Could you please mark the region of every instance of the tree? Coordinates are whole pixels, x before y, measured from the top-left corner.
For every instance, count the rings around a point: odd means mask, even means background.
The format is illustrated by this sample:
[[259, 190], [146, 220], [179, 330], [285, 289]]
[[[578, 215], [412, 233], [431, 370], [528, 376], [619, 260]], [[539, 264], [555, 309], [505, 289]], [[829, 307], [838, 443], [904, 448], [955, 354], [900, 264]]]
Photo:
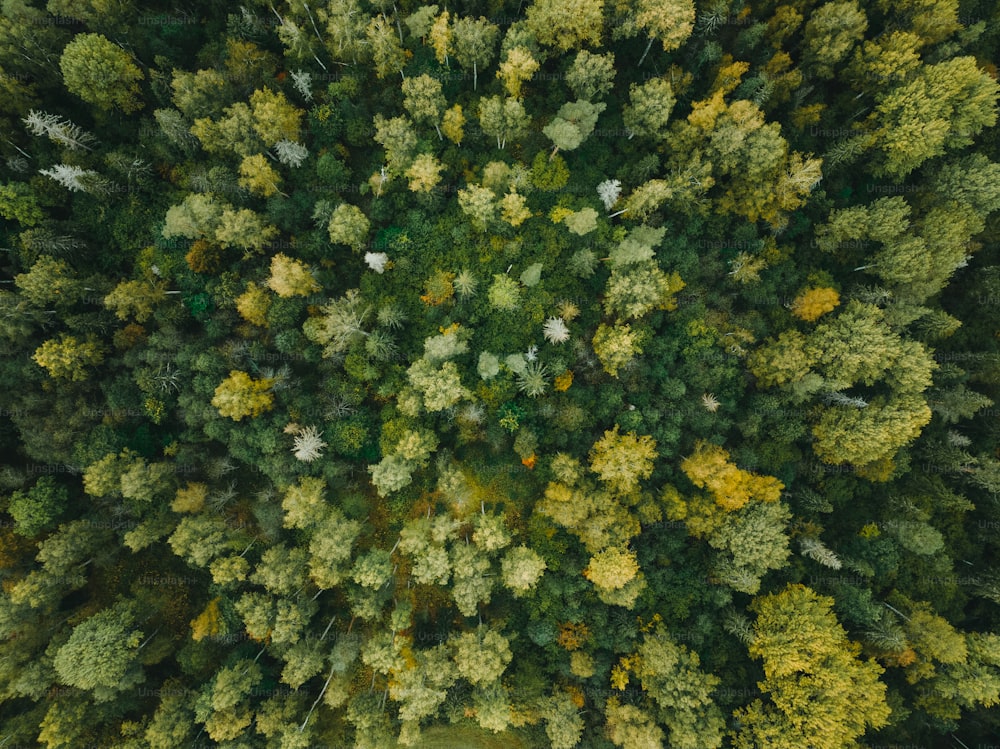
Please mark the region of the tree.
[[567, 3], [562, 0], [537, 0], [528, 7], [526, 18], [526, 28], [540, 44], [554, 47], [563, 52], [587, 44], [599, 47], [603, 30], [603, 0], [577, 0]]
[[58, 517], [66, 508], [69, 494], [66, 487], [60, 484], [52, 476], [41, 476], [31, 489], [24, 491], [16, 491], [11, 495], [7, 511], [15, 521], [15, 532], [22, 536], [33, 537], [52, 526]]
[[479, 120], [484, 134], [496, 137], [498, 149], [503, 149], [508, 138], [513, 140], [521, 137], [527, 132], [530, 120], [520, 100], [513, 98], [502, 98], [498, 96], [482, 97], [479, 102]]
[[441, 172], [445, 167], [436, 157], [430, 154], [421, 154], [415, 158], [413, 162], [406, 172], [406, 177], [410, 180], [409, 187], [412, 192], [431, 192], [441, 180]]
[[525, 221], [533, 215], [531, 211], [527, 206], [527, 202], [525, 197], [515, 191], [506, 194], [499, 202], [499, 206], [501, 210], [501, 218], [513, 227], [518, 227]]
[[21, 297], [37, 307], [47, 307], [51, 305], [58, 307], [70, 306], [76, 303], [84, 293], [83, 284], [65, 261], [43, 254], [34, 263], [28, 272], [15, 275], [14, 282], [21, 293]]
[[563, 219], [564, 224], [570, 232], [579, 236], [584, 236], [597, 229], [598, 225], [597, 219], [598, 214], [595, 209], [587, 207], [572, 213]]
[[239, 184], [247, 188], [251, 193], [266, 198], [280, 192], [281, 177], [261, 153], [244, 157], [240, 165], [240, 176]]
[[973, 57], [957, 57], [938, 63], [921, 66], [910, 80], [885, 92], [868, 120], [875, 136], [878, 159], [872, 170], [875, 175], [902, 179], [931, 157], [942, 155], [947, 150], [970, 145], [973, 137], [985, 127], [994, 126], [997, 116], [997, 101], [1000, 85], [977, 67]]
[[267, 314], [270, 307], [272, 298], [263, 287], [251, 281], [247, 285], [245, 291], [235, 299], [237, 311], [244, 320], [260, 327], [268, 327]]
[[832, 78], [835, 72], [835, 67], [849, 56], [857, 43], [863, 40], [868, 24], [865, 14], [855, 0], [844, 0], [837, 2], [828, 2], [815, 9], [810, 15], [805, 27], [803, 66], [815, 76], [825, 79]]
[[797, 382], [805, 377], [816, 363], [816, 352], [806, 348], [807, 338], [797, 330], [788, 330], [781, 333], [777, 339], [769, 339], [765, 345], [752, 352], [747, 358], [748, 367], [755, 377], [761, 387], [767, 387]]
[[657, 703], [662, 722], [669, 729], [669, 744], [680, 749], [716, 749], [722, 745], [725, 720], [721, 711], [711, 698], [711, 693], [721, 681], [716, 677], [701, 671], [698, 655], [675, 643], [663, 627], [659, 626], [653, 631], [645, 634], [631, 661], [632, 667], [639, 678], [644, 692]]
[[120, 604], [95, 614], [76, 626], [66, 643], [56, 652], [53, 663], [59, 678], [65, 684], [92, 692], [95, 700], [101, 702], [113, 699], [121, 692], [132, 688], [144, 679], [137, 655], [144, 634], [134, 627], [135, 614], [128, 604]]
[[464, 136], [464, 125], [466, 121], [460, 104], [455, 104], [444, 112], [441, 130], [448, 139], [457, 145], [461, 144]]
[[406, 52], [401, 45], [391, 22], [385, 15], [381, 14], [375, 17], [371, 18], [365, 30], [368, 46], [375, 68], [376, 76], [380, 79], [384, 78], [393, 73], [399, 72], [402, 77], [402, 70], [406, 62]]
[[758, 699], [735, 711], [741, 726], [733, 737], [734, 746], [744, 749], [764, 745], [780, 749], [810, 745], [823, 749], [846, 749], [870, 727], [876, 729], [886, 725], [890, 710], [885, 698], [886, 688], [878, 677], [884, 670], [873, 660], [859, 661], [860, 647], [852, 643], [832, 612], [833, 599], [818, 595], [804, 585], [788, 585], [783, 591], [755, 599], [750, 608], [758, 614], [749, 648], [750, 656], [763, 661], [765, 680], [759, 685], [769, 698], [767, 702]]
[[813, 322], [823, 315], [835, 309], [840, 304], [840, 298], [837, 291], [828, 287], [816, 287], [802, 290], [793, 301], [789, 311], [798, 318], [808, 322]]
[[481, 624], [473, 631], [453, 635], [449, 640], [449, 644], [458, 675], [476, 686], [486, 686], [497, 682], [513, 657], [508, 640], [499, 633]]
[[42, 111], [30, 110], [27, 117], [21, 120], [33, 135], [45, 135], [54, 143], [73, 150], [79, 150], [92, 151], [97, 139], [90, 133], [85, 131], [68, 119]]
[[316, 527], [309, 545], [309, 571], [311, 580], [321, 589], [329, 589], [339, 584], [349, 573], [349, 564], [352, 554], [352, 547], [360, 533], [362, 526], [358, 521], [347, 519], [339, 509], [330, 507], [327, 511], [324, 518]]
[[494, 585], [494, 577], [490, 574], [491, 568], [490, 561], [477, 546], [459, 543], [451, 548], [451, 565], [453, 572], [452, 595], [458, 609], [463, 616], [470, 617], [477, 615], [479, 604], [489, 603]]
[[585, 50], [579, 50], [576, 55], [566, 75], [566, 82], [577, 99], [589, 101], [600, 98], [612, 90], [615, 73], [615, 58], [613, 53], [595, 54]]
[[617, 424], [614, 429], [606, 431], [601, 439], [593, 445], [590, 454], [590, 468], [613, 493], [620, 495], [630, 494], [638, 488], [640, 479], [650, 478], [653, 468], [653, 462], [657, 456], [656, 449], [656, 441], [648, 435], [638, 436], [633, 432], [621, 435]]
[[594, 334], [592, 344], [605, 372], [617, 378], [619, 370], [628, 364], [637, 355], [642, 353], [642, 343], [644, 336], [638, 331], [633, 331], [629, 324], [616, 324], [611, 326], [601, 323]]
[[52, 179], [64, 187], [74, 192], [104, 193], [107, 184], [95, 170], [86, 170], [80, 167], [66, 164], [56, 164], [50, 169], [40, 169], [39, 173]]
[[508, 95], [516, 99], [521, 97], [521, 90], [523, 82], [531, 80], [540, 65], [527, 48], [522, 46], [516, 46], [508, 51], [496, 74], [503, 83]]
[[327, 5], [327, 21], [325, 43], [331, 55], [335, 60], [357, 64], [359, 59], [367, 56], [367, 47], [366, 30], [370, 17], [361, 6], [359, 0], [332, 0]]
[[143, 323], [152, 316], [155, 306], [162, 302], [166, 298], [167, 292], [162, 282], [154, 284], [147, 281], [137, 280], [120, 282], [104, 299], [104, 306], [109, 309], [114, 310], [119, 320], [126, 320], [131, 314], [137, 322]]
[[410, 383], [422, 396], [424, 407], [431, 412], [441, 411], [454, 405], [460, 400], [471, 397], [471, 392], [462, 386], [460, 373], [454, 361], [447, 361], [437, 367], [426, 359], [419, 359], [407, 371], [407, 377]]
[[253, 129], [268, 148], [282, 141], [298, 141], [302, 125], [302, 116], [304, 112], [286, 99], [283, 93], [266, 88], [261, 88], [250, 94], [250, 110], [253, 115]]
[[556, 691], [543, 701], [541, 713], [546, 722], [546, 734], [550, 742], [552, 749], [572, 749], [578, 745], [584, 728], [584, 721], [571, 695], [564, 691]]
[[628, 704], [622, 705], [616, 697], [609, 697], [605, 706], [606, 729], [608, 736], [615, 745], [624, 749], [650, 749], [663, 746], [664, 732], [646, 712], [635, 706]]
[[64, 83], [69, 91], [102, 110], [120, 109], [127, 114], [142, 108], [144, 104], [139, 97], [139, 82], [145, 77], [127, 53], [102, 35], [90, 33], [76, 35], [64, 49], [59, 63]]
[[83, 341], [64, 333], [57, 339], [48, 339], [34, 352], [32, 359], [40, 366], [46, 369], [50, 377], [57, 379], [65, 379], [73, 381], [83, 381], [89, 376], [88, 368], [99, 365], [104, 359], [104, 350], [95, 338], [89, 337]]
[[459, 206], [463, 212], [471, 218], [475, 226], [481, 231], [485, 232], [490, 222], [494, 219], [497, 209], [495, 193], [490, 189], [470, 182], [467, 187], [460, 189], [457, 194]]
[[450, 661], [447, 646], [443, 644], [431, 648], [420, 650], [412, 650], [406, 667], [393, 671], [388, 692], [392, 699], [400, 703], [399, 718], [403, 721], [417, 721], [434, 714], [447, 698], [447, 690], [456, 681], [455, 665]]
[[769, 571], [783, 568], [790, 554], [789, 543], [786, 527], [791, 515], [787, 507], [779, 501], [769, 502], [749, 502], [741, 508], [727, 514], [708, 536], [709, 545], [720, 551], [714, 566], [715, 573], [726, 585], [742, 593], [755, 594], [759, 591], [762, 577]]
[[[695, 19], [695, 8], [692, 0], [672, 0], [666, 3], [658, 0], [638, 0], [635, 5], [634, 14], [634, 23], [637, 28], [645, 30], [651, 42], [655, 40], [660, 40], [664, 53], [679, 48], [693, 31]], [[628, 23], [623, 28], [628, 29]]]
[[211, 402], [218, 410], [221, 415], [239, 421], [246, 416], [255, 417], [273, 408], [274, 397], [271, 388], [274, 380], [265, 378], [254, 381], [246, 372], [232, 370], [229, 375], [216, 389]]
[[271, 258], [270, 275], [266, 284], [280, 297], [307, 296], [320, 290], [321, 287], [306, 264], [280, 253]]
[[658, 140], [663, 139], [667, 132], [669, 119], [675, 101], [672, 89], [668, 81], [662, 78], [654, 78], [641, 85], [631, 84], [629, 91], [629, 103], [623, 110], [623, 121], [631, 139], [636, 134]]
[[367, 242], [370, 226], [370, 222], [362, 211], [355, 206], [342, 202], [333, 212], [328, 223], [328, 233], [331, 241], [338, 244], [344, 244], [351, 247], [358, 252]]
[[376, 131], [373, 139], [384, 147], [389, 171], [393, 176], [403, 174], [412, 162], [415, 155], [417, 139], [410, 120], [405, 117], [384, 118], [381, 114], [376, 114], [373, 120]]
[[327, 506], [324, 497], [326, 485], [323, 479], [316, 477], [301, 477], [297, 483], [288, 487], [283, 494], [282, 507], [285, 512], [283, 527], [306, 529], [311, 528], [321, 521]]
[[279, 233], [276, 227], [266, 224], [260, 215], [249, 209], [241, 209], [235, 210], [227, 208], [221, 214], [218, 226], [215, 231], [214, 240], [225, 246], [233, 246], [241, 249], [248, 253], [252, 251], [258, 252]]
[[501, 574], [504, 585], [511, 590], [516, 597], [522, 597], [534, 590], [547, 567], [546, 562], [534, 550], [522, 545], [510, 549], [505, 555], [501, 563]]
[[560, 150], [575, 150], [593, 132], [598, 116], [607, 106], [602, 103], [595, 104], [585, 101], [567, 102], [560, 108], [555, 117], [542, 131], [555, 144], [551, 156]]
[[214, 236], [220, 222], [223, 210], [229, 206], [219, 206], [211, 195], [196, 193], [187, 194], [182, 203], [168, 209], [162, 233], [163, 237], [168, 239], [179, 236], [189, 239], [197, 239]]
[[369, 332], [364, 329], [365, 324], [372, 311], [357, 289], [350, 289], [340, 298], [330, 302], [320, 309], [321, 314], [309, 318], [303, 325], [303, 331], [307, 338], [324, 346], [324, 356], [328, 358], [347, 350], [351, 345], [370, 336]]
[[727, 511], [738, 510], [754, 499], [764, 502], [776, 502], [779, 498], [784, 486], [778, 479], [749, 472], [739, 468], [729, 461], [730, 456], [728, 452], [719, 446], [702, 442], [697, 445], [695, 451], [681, 462], [681, 469], [693, 484], [700, 488], [707, 488], [717, 504]]
[[847, 406], [831, 406], [825, 410], [811, 430], [815, 439], [813, 447], [815, 453], [824, 463], [835, 464], [851, 463], [860, 466], [871, 464], [891, 457], [902, 447], [918, 436], [931, 419], [931, 410], [924, 399], [913, 395], [904, 394], [895, 397], [874, 399], [866, 408], [860, 409]]
[[453, 38], [453, 31], [452, 27], [449, 23], [450, 19], [450, 15], [447, 10], [443, 10], [434, 20], [428, 32], [428, 38], [435, 52], [435, 56], [439, 64], [448, 65], [448, 54], [452, 50]]
[[634, 550], [609, 547], [592, 556], [587, 567], [583, 571], [584, 576], [600, 589], [612, 591], [623, 588], [635, 579], [639, 571], [639, 566]]
[[405, 79], [402, 84], [404, 99], [403, 105], [415, 123], [424, 123], [433, 125], [438, 134], [439, 139], [443, 139], [439, 125], [446, 103], [440, 81], [426, 74]]
[[677, 309], [675, 296], [686, 285], [676, 272], [668, 276], [652, 260], [614, 269], [608, 281], [603, 304], [606, 315], [616, 315], [619, 319], [638, 319], [654, 309]]
[[451, 25], [452, 46], [456, 60], [467, 71], [470, 67], [473, 72], [474, 90], [477, 90], [478, 68], [489, 65], [495, 54], [495, 49], [499, 35], [499, 28], [482, 17], [475, 19], [468, 17], [461, 17]]

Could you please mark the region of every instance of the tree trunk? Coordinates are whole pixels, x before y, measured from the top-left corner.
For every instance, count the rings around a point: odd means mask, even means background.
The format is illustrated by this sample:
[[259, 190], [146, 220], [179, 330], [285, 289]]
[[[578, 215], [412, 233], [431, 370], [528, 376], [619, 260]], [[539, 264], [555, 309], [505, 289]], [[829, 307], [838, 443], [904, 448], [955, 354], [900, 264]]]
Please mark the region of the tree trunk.
[[647, 45], [643, 54], [637, 64], [637, 66], [641, 66], [651, 48], [653, 41], [654, 41], [653, 37], [650, 37]]

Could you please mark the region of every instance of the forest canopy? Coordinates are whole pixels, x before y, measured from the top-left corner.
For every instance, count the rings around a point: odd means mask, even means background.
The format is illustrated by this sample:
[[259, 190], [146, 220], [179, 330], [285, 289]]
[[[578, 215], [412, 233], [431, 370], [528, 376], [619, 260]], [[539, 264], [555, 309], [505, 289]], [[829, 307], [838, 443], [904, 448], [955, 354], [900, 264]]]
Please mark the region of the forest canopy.
[[406, 0], [198, 3], [2, 0], [0, 29], [0, 746], [62, 749], [499, 747], [609, 749], [986, 745], [1000, 733], [1000, 419], [1000, 141], [997, 136], [999, 7], [985, 0], [761, 0], [470, 0], [452, 7]]

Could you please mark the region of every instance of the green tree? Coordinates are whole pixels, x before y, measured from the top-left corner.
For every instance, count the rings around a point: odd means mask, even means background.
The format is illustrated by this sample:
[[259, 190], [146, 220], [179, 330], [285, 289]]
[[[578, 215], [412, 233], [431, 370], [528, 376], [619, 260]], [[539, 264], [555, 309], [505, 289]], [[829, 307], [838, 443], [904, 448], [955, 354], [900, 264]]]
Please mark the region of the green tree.
[[505, 555], [501, 564], [501, 574], [504, 585], [517, 597], [523, 596], [535, 589], [547, 566], [543, 558], [533, 550], [526, 546], [522, 545], [510, 549]]
[[119, 283], [104, 299], [104, 304], [106, 308], [114, 310], [119, 320], [126, 320], [131, 315], [138, 322], [143, 323], [152, 316], [155, 307], [166, 299], [168, 293], [163, 282], [154, 284], [143, 280], [130, 280]]
[[644, 336], [638, 331], [634, 331], [629, 324], [618, 324], [610, 326], [601, 323], [594, 334], [592, 344], [605, 372], [617, 378], [619, 370], [631, 362], [635, 356], [642, 353], [642, 343]]
[[84, 294], [84, 285], [66, 262], [43, 254], [34, 263], [28, 272], [15, 275], [14, 282], [21, 293], [21, 297], [37, 307], [46, 307], [50, 305], [58, 307], [71, 306]]
[[488, 66], [493, 60], [499, 35], [498, 27], [482, 17], [476, 19], [466, 16], [455, 20], [451, 27], [452, 47], [456, 60], [465, 70], [472, 69], [473, 75], [474, 90], [477, 90], [478, 68]]
[[232, 246], [241, 249], [246, 253], [261, 251], [265, 245], [277, 236], [278, 232], [276, 227], [266, 224], [259, 214], [249, 209], [232, 209], [228, 208], [222, 211], [213, 239], [224, 246]]
[[253, 120], [253, 128], [266, 146], [271, 147], [282, 141], [300, 141], [301, 122], [304, 112], [290, 103], [283, 93], [264, 88], [253, 91], [249, 99]]
[[62, 683], [91, 692], [96, 701], [107, 701], [115, 698], [120, 692], [127, 691], [143, 681], [144, 677], [137, 656], [144, 634], [135, 627], [135, 614], [129, 604], [120, 604], [95, 614], [76, 626], [69, 638], [54, 655], [53, 664]]
[[921, 66], [910, 80], [887, 91], [880, 99], [869, 119], [875, 138], [878, 159], [873, 168], [874, 175], [902, 179], [930, 158], [942, 155], [948, 150], [971, 145], [973, 137], [985, 127], [994, 126], [997, 118], [997, 101], [1000, 85], [977, 66], [973, 57], [956, 57], [939, 63]]
[[69, 496], [67, 488], [59, 483], [51, 476], [41, 476], [31, 489], [24, 491], [15, 491], [11, 496], [7, 511], [14, 520], [16, 533], [28, 537], [35, 537], [42, 531], [51, 527], [59, 516], [66, 508]]
[[376, 131], [373, 139], [384, 147], [389, 173], [394, 176], [403, 174], [410, 165], [416, 154], [417, 138], [413, 130], [412, 123], [407, 117], [395, 117], [387, 119], [380, 114], [376, 114], [373, 120]]
[[376, 76], [380, 79], [397, 72], [404, 78], [402, 70], [406, 62], [406, 52], [401, 45], [391, 21], [385, 15], [381, 14], [370, 19], [365, 31], [369, 51], [374, 64]]
[[463, 632], [451, 637], [448, 643], [451, 649], [458, 676], [465, 679], [475, 686], [492, 684], [497, 682], [513, 658], [507, 639], [498, 632], [484, 625], [480, 625], [473, 631]]
[[124, 50], [100, 34], [84, 33], [76, 35], [64, 49], [59, 63], [64, 83], [69, 91], [102, 110], [120, 109], [127, 114], [142, 108], [144, 104], [139, 97], [139, 81], [144, 79], [143, 73]]
[[469, 184], [468, 186], [459, 190], [457, 194], [459, 206], [463, 212], [471, 218], [475, 226], [481, 231], [485, 232], [490, 222], [494, 219], [497, 209], [495, 193], [488, 188], [474, 184]]
[[347, 245], [358, 251], [367, 243], [370, 227], [370, 222], [363, 212], [355, 206], [342, 202], [332, 213], [327, 227], [330, 240], [335, 243]]
[[495, 137], [498, 149], [503, 149], [508, 139], [514, 140], [522, 137], [527, 133], [530, 122], [530, 117], [526, 112], [520, 99], [505, 98], [498, 96], [480, 98], [478, 112], [480, 124], [484, 134]]
[[414, 122], [418, 124], [423, 123], [433, 125], [440, 139], [444, 139], [439, 126], [446, 104], [440, 81], [426, 74], [405, 79], [402, 84], [402, 89], [404, 96], [404, 107], [409, 113]]
[[849, 56], [857, 43], [863, 40], [868, 24], [866, 16], [855, 0], [845, 0], [837, 2], [828, 2], [815, 9], [810, 15], [805, 27], [804, 43], [805, 47], [803, 66], [817, 77], [826, 79], [834, 76], [836, 66]]
[[560, 150], [574, 150], [582, 144], [592, 133], [596, 124], [598, 116], [607, 106], [602, 103], [594, 104], [587, 101], [576, 101], [564, 104], [550, 123], [543, 128], [543, 133], [555, 144], [551, 153], [552, 157]]
[[610, 697], [605, 704], [605, 714], [607, 735], [615, 745], [624, 749], [644, 749], [663, 746], [664, 734], [653, 718], [640, 708], [629, 704], [621, 704], [616, 697]]
[[575, 56], [571, 65], [566, 74], [566, 82], [577, 99], [589, 101], [602, 97], [612, 90], [615, 73], [615, 58], [613, 53], [599, 54], [592, 53], [587, 50], [579, 50]]
[[638, 135], [658, 140], [663, 138], [667, 133], [669, 118], [675, 102], [672, 88], [667, 80], [660, 78], [654, 78], [640, 85], [632, 84], [629, 90], [629, 104], [623, 109], [623, 122], [629, 133], [629, 138]]
[[668, 728], [670, 745], [682, 749], [715, 749], [721, 746], [726, 723], [722, 713], [710, 695], [720, 682], [717, 677], [701, 672], [699, 656], [673, 641], [663, 626], [645, 635], [635, 653], [633, 669], [640, 680], [643, 691], [658, 704], [661, 721]]

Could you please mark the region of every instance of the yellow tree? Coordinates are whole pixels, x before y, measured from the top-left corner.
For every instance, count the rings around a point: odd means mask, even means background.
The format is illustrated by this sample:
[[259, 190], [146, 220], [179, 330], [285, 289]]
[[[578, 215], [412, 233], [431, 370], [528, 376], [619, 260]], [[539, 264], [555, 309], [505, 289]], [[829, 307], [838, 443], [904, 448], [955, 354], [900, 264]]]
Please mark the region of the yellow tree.
[[838, 292], [834, 289], [827, 287], [805, 289], [799, 293], [793, 301], [791, 307], [791, 313], [800, 319], [809, 322], [813, 322], [824, 314], [833, 310], [840, 304], [840, 298]]
[[433, 154], [421, 154], [415, 158], [413, 162], [405, 172], [405, 176], [410, 180], [409, 185], [410, 190], [414, 192], [431, 192], [440, 181], [444, 166]]
[[274, 398], [271, 389], [274, 379], [253, 380], [246, 372], [234, 370], [216, 389], [211, 402], [217, 409], [221, 415], [239, 421], [246, 416], [255, 417], [264, 412], [271, 410]]
[[271, 262], [270, 274], [267, 285], [281, 297], [306, 296], [322, 289], [320, 284], [316, 281], [307, 265], [300, 261], [280, 253], [272, 257]]
[[99, 343], [93, 339], [82, 341], [70, 335], [62, 334], [59, 340], [53, 339], [45, 341], [35, 352], [32, 358], [38, 364], [47, 370], [50, 376], [56, 379], [66, 379], [74, 381], [84, 381], [88, 375], [88, 368], [100, 364], [103, 360], [103, 352]]
[[609, 489], [613, 493], [621, 495], [630, 494], [638, 488], [640, 480], [649, 478], [653, 470], [653, 462], [657, 456], [655, 439], [647, 435], [638, 436], [633, 431], [621, 436], [617, 423], [613, 429], [606, 431], [601, 440], [595, 443], [590, 453], [590, 468]]
[[260, 153], [244, 157], [240, 165], [239, 171], [241, 176], [239, 181], [240, 185], [245, 187], [252, 193], [266, 198], [280, 192], [279, 187], [282, 178], [270, 164], [265, 156]]
[[729, 461], [730, 455], [726, 450], [714, 444], [702, 442], [697, 445], [694, 453], [681, 461], [681, 469], [696, 487], [708, 489], [716, 503], [728, 512], [739, 509], [752, 499], [768, 502], [777, 501], [784, 486], [778, 479], [742, 470]]
[[750, 656], [763, 661], [764, 679], [758, 686], [769, 695], [767, 701], [758, 699], [734, 713], [741, 724], [732, 737], [736, 749], [749, 749], [766, 746], [772, 749], [797, 749], [808, 746], [818, 749], [846, 749], [857, 746], [856, 741], [869, 728], [877, 729], [887, 725], [890, 709], [885, 700], [886, 686], [877, 678], [884, 671], [875, 661], [859, 659], [860, 646], [850, 641], [832, 611], [833, 599], [819, 595], [804, 585], [788, 585], [784, 591], [758, 598], [750, 605], [757, 615], [749, 648]]

